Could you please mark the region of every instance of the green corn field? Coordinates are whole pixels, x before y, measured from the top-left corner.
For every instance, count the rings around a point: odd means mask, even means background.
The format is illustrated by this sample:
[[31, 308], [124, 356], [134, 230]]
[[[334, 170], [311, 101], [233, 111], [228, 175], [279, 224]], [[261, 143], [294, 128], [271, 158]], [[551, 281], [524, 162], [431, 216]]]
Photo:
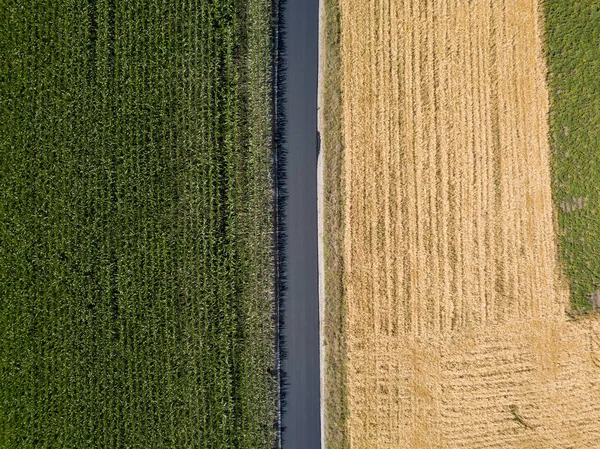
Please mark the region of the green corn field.
[[275, 438], [276, 402], [274, 313], [271, 40], [271, 2], [266, 0], [151, 0], [143, 2], [104, 0], [22, 1], [2, 0], [0, 14], [0, 190], [0, 448], [71, 449], [106, 448], [271, 448]]

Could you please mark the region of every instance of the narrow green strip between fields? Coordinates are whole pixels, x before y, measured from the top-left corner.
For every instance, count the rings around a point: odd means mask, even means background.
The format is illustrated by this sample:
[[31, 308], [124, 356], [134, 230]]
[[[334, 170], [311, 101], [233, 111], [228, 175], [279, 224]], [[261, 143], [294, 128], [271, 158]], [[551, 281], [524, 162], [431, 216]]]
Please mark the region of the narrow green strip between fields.
[[595, 297], [600, 297], [600, 3], [595, 0], [545, 0], [545, 7], [547, 48], [551, 105], [551, 145], [553, 160], [553, 192], [558, 212], [559, 232], [559, 250], [570, 285], [573, 307], [577, 310], [589, 310]]
[[7, 0], [0, 6], [0, 186], [0, 448], [271, 448], [274, 440], [275, 401], [273, 306], [271, 103], [271, 1], [208, 0], [119, 2], [113, 0], [20, 2]]

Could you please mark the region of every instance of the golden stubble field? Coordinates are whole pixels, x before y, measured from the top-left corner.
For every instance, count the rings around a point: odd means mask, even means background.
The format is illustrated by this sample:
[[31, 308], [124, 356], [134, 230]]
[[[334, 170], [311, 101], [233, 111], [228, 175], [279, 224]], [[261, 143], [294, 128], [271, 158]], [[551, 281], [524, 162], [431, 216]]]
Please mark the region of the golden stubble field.
[[600, 439], [600, 321], [590, 317], [574, 322], [567, 321], [568, 295], [557, 260], [548, 141], [548, 99], [539, 0], [340, 0], [344, 147], [343, 174], [343, 254], [346, 313], [346, 398], [349, 412], [346, 431], [351, 448], [598, 448]]

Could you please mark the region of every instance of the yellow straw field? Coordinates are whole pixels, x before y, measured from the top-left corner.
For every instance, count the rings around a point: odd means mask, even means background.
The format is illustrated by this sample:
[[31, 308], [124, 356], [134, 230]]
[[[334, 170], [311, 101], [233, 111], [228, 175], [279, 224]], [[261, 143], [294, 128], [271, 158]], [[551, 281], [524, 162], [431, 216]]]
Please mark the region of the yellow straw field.
[[351, 448], [592, 448], [600, 441], [600, 324], [595, 318], [568, 322], [568, 293], [557, 258], [548, 143], [548, 98], [542, 36], [543, 30], [539, 0], [340, 0], [344, 153], [342, 176], [344, 191], [343, 267], [346, 308], [346, 394], [349, 413], [346, 430]]

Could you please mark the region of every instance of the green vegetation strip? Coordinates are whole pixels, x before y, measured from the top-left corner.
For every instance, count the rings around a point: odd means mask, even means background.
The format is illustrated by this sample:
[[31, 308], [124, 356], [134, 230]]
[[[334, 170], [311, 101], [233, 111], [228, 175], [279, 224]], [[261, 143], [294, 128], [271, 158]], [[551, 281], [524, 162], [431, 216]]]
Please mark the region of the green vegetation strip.
[[5, 0], [0, 9], [0, 185], [0, 448], [272, 448], [275, 414], [272, 233], [273, 193], [271, 141], [271, 0], [191, 0], [131, 2], [108, 0], [21, 1]]
[[600, 3], [596, 0], [545, 0], [547, 50], [550, 75], [549, 82], [551, 101], [551, 145], [553, 156], [553, 190], [558, 211], [560, 252], [570, 284], [573, 308], [586, 311], [591, 307], [592, 299], [600, 296]]

